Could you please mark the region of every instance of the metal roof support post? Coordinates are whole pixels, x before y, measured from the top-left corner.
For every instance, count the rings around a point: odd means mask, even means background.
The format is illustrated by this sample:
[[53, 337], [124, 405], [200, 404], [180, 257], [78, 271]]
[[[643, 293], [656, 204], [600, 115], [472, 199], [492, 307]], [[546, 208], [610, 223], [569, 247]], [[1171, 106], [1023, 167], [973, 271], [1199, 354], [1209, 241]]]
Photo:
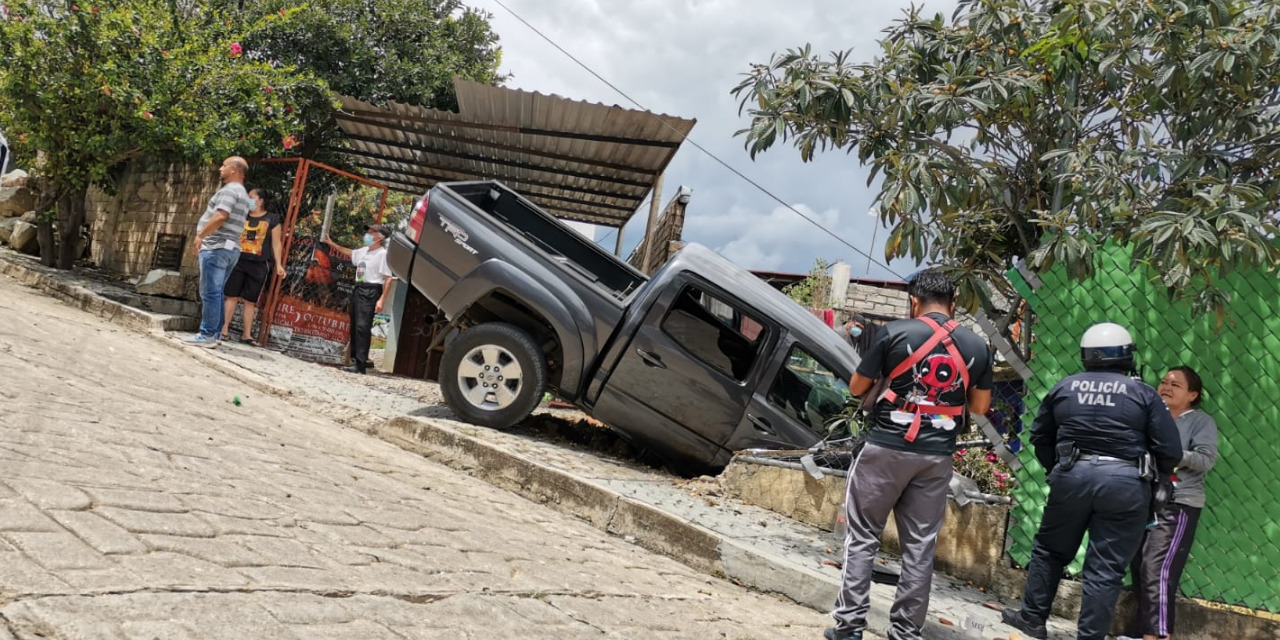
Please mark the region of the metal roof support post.
[[622, 258], [622, 254], [625, 228], [625, 221], [623, 224], [617, 227], [617, 232], [615, 246], [615, 255], [620, 258]]
[[663, 185], [664, 173], [658, 173], [655, 179], [650, 202], [650, 209], [643, 240], [645, 248], [641, 271], [647, 275], [651, 275], [652, 260], [655, 242], [653, 237], [657, 232], [657, 220], [660, 210], [661, 194]]

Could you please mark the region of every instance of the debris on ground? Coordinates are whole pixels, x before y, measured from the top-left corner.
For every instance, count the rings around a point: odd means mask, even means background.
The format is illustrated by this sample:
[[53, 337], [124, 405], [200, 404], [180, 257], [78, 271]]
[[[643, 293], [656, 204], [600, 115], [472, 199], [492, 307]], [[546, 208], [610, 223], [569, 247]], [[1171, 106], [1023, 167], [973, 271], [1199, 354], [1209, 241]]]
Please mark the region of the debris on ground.
[[536, 413], [512, 429], [511, 433], [525, 433], [544, 441], [568, 444], [573, 448], [587, 449], [595, 453], [656, 468], [662, 468], [662, 462], [639, 449], [602, 423], [578, 411]]
[[703, 476], [687, 479], [676, 478], [672, 480], [673, 484], [687, 492], [690, 497], [703, 497], [707, 498], [718, 497], [724, 497], [725, 493], [720, 477]]

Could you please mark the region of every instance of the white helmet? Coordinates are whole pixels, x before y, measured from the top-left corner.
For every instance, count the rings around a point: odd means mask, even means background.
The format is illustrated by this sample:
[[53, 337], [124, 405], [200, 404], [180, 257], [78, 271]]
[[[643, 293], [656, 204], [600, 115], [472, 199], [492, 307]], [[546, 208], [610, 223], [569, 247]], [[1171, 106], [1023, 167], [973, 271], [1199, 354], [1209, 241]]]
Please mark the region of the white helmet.
[[1082, 362], [1086, 369], [1122, 369], [1127, 372], [1133, 365], [1134, 343], [1128, 331], [1123, 327], [1114, 323], [1100, 323], [1092, 326], [1083, 334], [1080, 345]]

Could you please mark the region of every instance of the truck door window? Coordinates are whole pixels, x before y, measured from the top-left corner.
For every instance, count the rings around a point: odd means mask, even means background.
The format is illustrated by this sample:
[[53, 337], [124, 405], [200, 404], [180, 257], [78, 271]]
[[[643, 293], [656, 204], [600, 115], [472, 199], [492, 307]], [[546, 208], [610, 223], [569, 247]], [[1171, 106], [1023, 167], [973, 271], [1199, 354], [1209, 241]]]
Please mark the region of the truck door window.
[[780, 410], [825, 438], [828, 434], [827, 425], [841, 414], [851, 396], [848, 381], [840, 379], [829, 369], [797, 344], [790, 352], [767, 395], [768, 401]]
[[747, 316], [721, 299], [695, 286], [687, 286], [678, 296], [662, 323], [662, 330], [693, 356], [725, 375], [739, 381], [745, 380], [757, 358], [765, 332], [757, 329], [750, 338], [742, 333], [743, 318], [758, 326], [764, 326]]

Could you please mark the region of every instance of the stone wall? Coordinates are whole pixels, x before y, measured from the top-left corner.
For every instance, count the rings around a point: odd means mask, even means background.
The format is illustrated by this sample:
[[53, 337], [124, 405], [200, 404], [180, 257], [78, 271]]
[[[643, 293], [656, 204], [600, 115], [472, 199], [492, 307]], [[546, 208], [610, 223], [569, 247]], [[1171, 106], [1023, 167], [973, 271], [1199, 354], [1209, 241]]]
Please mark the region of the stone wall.
[[897, 317], [907, 317], [910, 307], [907, 292], [850, 282], [845, 297], [845, 311], [851, 312], [868, 313], [882, 316]]
[[156, 163], [138, 163], [126, 172], [115, 195], [91, 188], [86, 204], [86, 216], [91, 225], [92, 243], [91, 259], [101, 269], [127, 275], [143, 275], [151, 269], [158, 233], [185, 235], [181, 272], [189, 276], [198, 276], [198, 265], [190, 250], [196, 224], [210, 198], [220, 185], [216, 167], [201, 167]]
[[[804, 471], [733, 461], [721, 476], [722, 484], [729, 495], [825, 530], [831, 530], [845, 497], [846, 478], [830, 475], [816, 481]], [[943, 527], [938, 536], [936, 562], [938, 569], [954, 577], [986, 586], [994, 581], [993, 573], [1002, 563], [1008, 507], [974, 502], [962, 507], [949, 498]], [[895, 554], [900, 553], [899, 538], [892, 517], [882, 537], [884, 551]]]

